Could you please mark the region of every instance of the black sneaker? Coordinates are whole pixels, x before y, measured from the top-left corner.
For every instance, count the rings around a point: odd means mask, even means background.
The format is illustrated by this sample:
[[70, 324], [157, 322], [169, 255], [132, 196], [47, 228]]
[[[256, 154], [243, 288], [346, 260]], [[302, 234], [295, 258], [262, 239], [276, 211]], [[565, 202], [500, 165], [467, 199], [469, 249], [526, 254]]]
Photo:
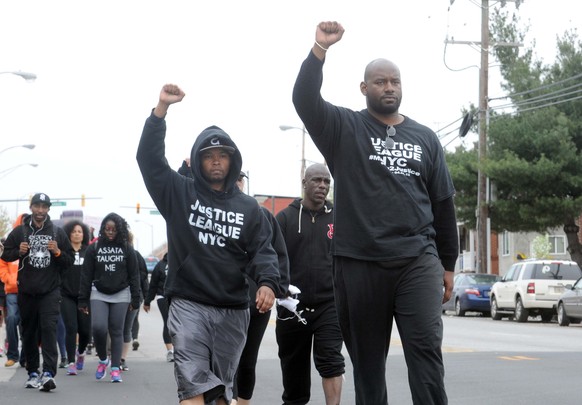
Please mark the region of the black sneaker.
[[67, 358], [61, 358], [61, 362], [60, 362], [58, 367], [61, 368], [66, 368], [68, 365], [69, 364]]
[[44, 372], [42, 376], [39, 380], [39, 390], [42, 391], [48, 392], [56, 388], [56, 385], [52, 376], [50, 372]]
[[120, 369], [122, 371], [129, 371], [129, 368], [126, 363], [125, 359], [121, 359], [120, 364], [119, 370]]
[[139, 347], [139, 345], [140, 345], [138, 340], [136, 339], [134, 339], [132, 343], [132, 345], [133, 351], [137, 351]]

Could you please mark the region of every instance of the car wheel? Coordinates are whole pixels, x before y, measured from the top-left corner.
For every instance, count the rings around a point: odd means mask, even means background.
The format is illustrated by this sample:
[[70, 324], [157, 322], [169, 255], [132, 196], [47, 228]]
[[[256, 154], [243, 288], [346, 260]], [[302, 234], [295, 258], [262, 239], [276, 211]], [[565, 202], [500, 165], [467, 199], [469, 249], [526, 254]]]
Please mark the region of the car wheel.
[[518, 322], [525, 322], [528, 320], [529, 312], [526, 308], [524, 308], [521, 297], [518, 297], [516, 301], [515, 308], [515, 320]]
[[558, 305], [557, 314], [558, 324], [561, 326], [567, 326], [571, 323], [565, 311], [565, 309], [562, 302], [561, 301]]
[[491, 303], [491, 312], [490, 312], [492, 320], [501, 320], [502, 318], [501, 314], [498, 313], [498, 311], [497, 302], [495, 298], [492, 298]]
[[456, 315], [461, 317], [465, 316], [466, 311], [465, 311], [461, 308], [461, 304], [460, 299], [457, 299], [455, 302], [455, 313]]

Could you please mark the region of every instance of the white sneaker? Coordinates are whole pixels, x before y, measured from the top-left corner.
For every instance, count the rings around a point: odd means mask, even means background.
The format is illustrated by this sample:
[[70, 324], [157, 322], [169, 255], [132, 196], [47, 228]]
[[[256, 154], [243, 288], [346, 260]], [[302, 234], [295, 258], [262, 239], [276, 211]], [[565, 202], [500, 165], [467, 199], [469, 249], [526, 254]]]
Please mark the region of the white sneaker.
[[39, 375], [36, 373], [34, 372], [29, 374], [29, 377], [25, 384], [25, 388], [34, 388], [38, 389], [40, 386]]

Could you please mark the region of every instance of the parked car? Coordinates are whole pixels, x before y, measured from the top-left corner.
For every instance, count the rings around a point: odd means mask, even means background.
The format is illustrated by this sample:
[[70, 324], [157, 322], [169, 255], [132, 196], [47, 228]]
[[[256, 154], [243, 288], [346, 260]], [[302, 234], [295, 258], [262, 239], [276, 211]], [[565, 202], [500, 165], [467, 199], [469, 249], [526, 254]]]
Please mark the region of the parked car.
[[159, 259], [155, 256], [148, 256], [143, 259], [145, 260], [148, 274], [151, 274], [153, 270], [159, 261]]
[[567, 326], [571, 323], [578, 324], [582, 321], [582, 278], [577, 280], [574, 285], [567, 284], [565, 288], [565, 292], [560, 297], [557, 304], [557, 318], [559, 326]]
[[455, 275], [451, 299], [442, 305], [443, 312], [448, 311], [454, 311], [457, 316], [465, 316], [465, 312], [479, 312], [487, 316], [490, 316], [490, 300], [489, 298], [491, 286], [501, 278], [497, 275], [471, 272], [472, 273], [460, 273]]
[[504, 317], [512, 317], [519, 322], [526, 322], [530, 315], [535, 316], [540, 315], [543, 322], [549, 322], [556, 313], [556, 307], [558, 300], [564, 291], [566, 284], [571, 284], [582, 276], [582, 271], [576, 262], [564, 260], [550, 260], [528, 259], [513, 264], [504, 276], [492, 286], [490, 298], [491, 304], [491, 316], [493, 320], [500, 320]]

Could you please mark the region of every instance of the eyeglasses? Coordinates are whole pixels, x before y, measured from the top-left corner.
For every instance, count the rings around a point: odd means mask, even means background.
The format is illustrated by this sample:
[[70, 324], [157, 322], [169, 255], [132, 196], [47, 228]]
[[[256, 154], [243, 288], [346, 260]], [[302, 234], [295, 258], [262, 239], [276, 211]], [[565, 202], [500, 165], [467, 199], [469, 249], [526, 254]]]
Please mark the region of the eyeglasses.
[[396, 135], [396, 131], [394, 127], [389, 125], [386, 129], [385, 148], [386, 149], [394, 149], [395, 145], [395, 142], [392, 138]]

